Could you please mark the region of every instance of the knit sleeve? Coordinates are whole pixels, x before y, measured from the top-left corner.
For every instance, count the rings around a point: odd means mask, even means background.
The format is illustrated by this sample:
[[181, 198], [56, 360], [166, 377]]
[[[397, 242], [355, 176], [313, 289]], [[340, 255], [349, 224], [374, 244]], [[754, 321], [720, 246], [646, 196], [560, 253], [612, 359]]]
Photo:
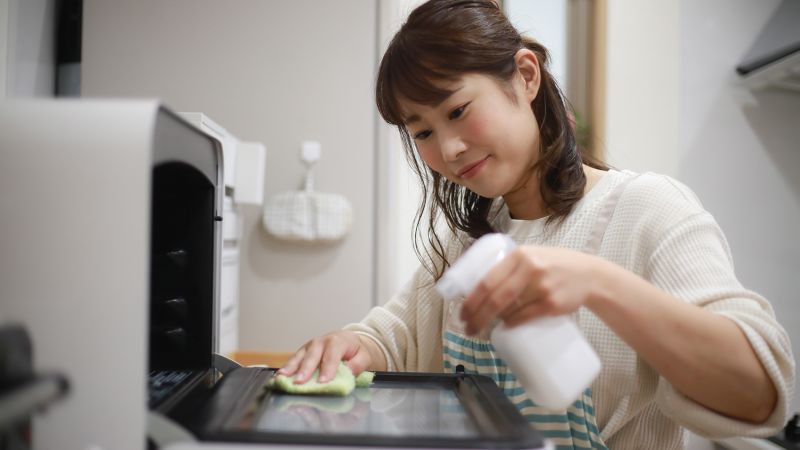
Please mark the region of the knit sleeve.
[[721, 415], [702, 406], [675, 390], [666, 379], [660, 377], [655, 400], [662, 412], [676, 422], [707, 438], [716, 439], [734, 436], [764, 436], [773, 434], [783, 426], [794, 384], [795, 366], [788, 336], [776, 319], [770, 304], [761, 296], [744, 288], [735, 277], [731, 253], [721, 229], [710, 214], [701, 209], [668, 227], [651, 254], [645, 275], [653, 284], [678, 298], [729, 318], [740, 327], [775, 386], [778, 396], [776, 407], [767, 420], [760, 424], [752, 424]]
[[441, 334], [443, 307], [441, 298], [434, 292], [432, 276], [421, 266], [399, 293], [383, 306], [374, 307], [361, 322], [348, 325], [343, 329], [353, 331], [374, 341], [383, 352], [389, 371], [414, 371], [437, 372], [442, 371], [441, 354]]

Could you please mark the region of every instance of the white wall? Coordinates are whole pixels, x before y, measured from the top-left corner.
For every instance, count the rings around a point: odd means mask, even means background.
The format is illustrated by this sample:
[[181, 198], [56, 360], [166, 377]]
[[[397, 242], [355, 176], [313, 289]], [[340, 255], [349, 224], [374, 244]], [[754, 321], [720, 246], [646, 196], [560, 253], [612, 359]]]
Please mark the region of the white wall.
[[551, 59], [549, 67], [551, 72], [562, 89], [566, 88], [567, 44], [567, 0], [504, 0], [503, 6], [509, 19], [518, 31], [535, 39], [546, 47], [550, 53]]
[[654, 0], [608, 0], [606, 31], [607, 35], [605, 145], [604, 149], [607, 161], [615, 166], [638, 171], [653, 170], [673, 175], [677, 167], [676, 151], [678, 147], [678, 90], [679, 38], [681, 30], [679, 24], [679, 3]]
[[[376, 208], [377, 219], [376, 226], [378, 267], [375, 304], [382, 304], [389, 300], [411, 276], [414, 270], [419, 266], [419, 262], [413, 250], [412, 227], [421, 192], [417, 178], [406, 162], [403, 146], [396, 127], [388, 125], [378, 116], [377, 137], [378, 146], [377, 167], [379, 178]], [[379, 8], [376, 67], [394, 34], [399, 30], [408, 15], [423, 0], [380, 0]]]
[[240, 346], [245, 349], [292, 351], [309, 338], [361, 318], [372, 304], [374, 283], [375, 117], [372, 86], [375, 67], [376, 2], [372, 0], [340, 0], [332, 3], [307, 0], [218, 2], [213, 0], [192, 0], [116, 2], [85, 0], [84, 9], [82, 91], [84, 96], [157, 96], [174, 110], [203, 112], [242, 140], [265, 142], [267, 149], [265, 196], [301, 187], [305, 170], [299, 158], [301, 140], [313, 139], [322, 142], [322, 157], [315, 167], [315, 188], [343, 194], [354, 203], [353, 232], [339, 245], [307, 246], [277, 242], [262, 230], [259, 208], [245, 208], [240, 287]]

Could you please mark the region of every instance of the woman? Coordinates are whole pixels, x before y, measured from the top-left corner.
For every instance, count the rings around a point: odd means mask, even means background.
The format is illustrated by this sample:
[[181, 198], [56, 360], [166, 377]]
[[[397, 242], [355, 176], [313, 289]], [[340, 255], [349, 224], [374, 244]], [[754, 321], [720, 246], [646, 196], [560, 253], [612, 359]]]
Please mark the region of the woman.
[[[729, 248], [717, 224], [689, 189], [667, 176], [613, 170], [580, 154], [562, 94], [547, 69], [547, 51], [540, 45], [522, 38], [492, 0], [432, 0], [417, 8], [391, 42], [381, 62], [376, 91], [378, 108], [384, 119], [398, 127], [412, 165], [422, 182], [426, 197], [417, 216], [417, 239], [425, 211], [428, 215], [427, 242], [416, 247], [424, 265], [400, 293], [383, 307], [374, 308], [362, 322], [307, 342], [280, 371], [303, 384], [318, 367], [320, 382], [330, 378], [342, 359], [357, 373], [365, 370], [452, 371], [456, 365], [493, 377], [528, 420], [560, 448], [683, 449], [687, 427], [709, 438], [772, 434], [783, 425], [793, 384], [794, 364], [788, 339], [766, 300], [741, 286], [734, 274]], [[498, 319], [513, 326], [545, 315], [571, 314], [600, 357], [604, 367], [592, 386], [567, 411], [547, 411], [529, 400], [505, 365], [495, 358], [487, 328]], [[463, 300], [446, 302], [433, 291], [433, 284], [472, 241], [489, 232], [507, 232], [520, 246], [487, 274], [473, 293]]]

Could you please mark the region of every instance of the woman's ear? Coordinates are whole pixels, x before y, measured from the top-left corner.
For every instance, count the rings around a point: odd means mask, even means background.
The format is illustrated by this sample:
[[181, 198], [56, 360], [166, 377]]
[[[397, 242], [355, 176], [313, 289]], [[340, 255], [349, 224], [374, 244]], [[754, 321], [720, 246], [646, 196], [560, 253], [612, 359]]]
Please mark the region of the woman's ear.
[[521, 78], [523, 84], [524, 96], [528, 103], [532, 102], [538, 94], [541, 80], [541, 73], [538, 59], [535, 53], [529, 49], [524, 48], [517, 51], [514, 58], [517, 66], [517, 71]]

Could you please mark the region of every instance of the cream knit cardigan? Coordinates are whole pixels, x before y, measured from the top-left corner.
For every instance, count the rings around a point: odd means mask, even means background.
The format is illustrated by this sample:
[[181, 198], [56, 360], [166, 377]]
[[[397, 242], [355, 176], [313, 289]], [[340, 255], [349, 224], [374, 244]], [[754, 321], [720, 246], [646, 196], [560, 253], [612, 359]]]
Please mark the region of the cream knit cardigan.
[[[722, 416], [696, 403], [679, 393], [588, 309], [582, 307], [574, 318], [602, 360], [603, 370], [592, 386], [597, 422], [603, 440], [610, 449], [685, 449], [687, 428], [710, 439], [734, 436], [763, 436], [773, 434], [784, 424], [794, 385], [795, 364], [786, 332], [777, 322], [770, 304], [759, 295], [744, 288], [735, 277], [731, 253], [721, 229], [688, 188], [667, 176], [648, 173], [638, 176], [631, 172], [610, 170], [575, 207], [566, 220], [559, 225], [545, 226], [545, 219], [526, 221], [511, 220], [501, 200], [496, 202], [493, 224], [497, 230], [507, 232], [517, 243], [585, 250], [597, 223], [607, 221], [605, 234], [594, 250], [596, 254], [639, 275], [675, 297], [731, 319], [740, 326], [775, 385], [779, 396], [775, 410], [763, 424], [755, 425]], [[390, 371], [442, 372], [442, 332], [444, 320], [455, 311], [433, 289], [431, 276], [421, 267], [399, 293], [383, 306], [373, 308], [362, 322], [344, 327], [374, 340], [384, 353]], [[449, 261], [453, 262], [471, 241], [460, 233], [449, 237], [446, 251]], [[632, 176], [612, 212], [603, 206], [619, 184]]]

